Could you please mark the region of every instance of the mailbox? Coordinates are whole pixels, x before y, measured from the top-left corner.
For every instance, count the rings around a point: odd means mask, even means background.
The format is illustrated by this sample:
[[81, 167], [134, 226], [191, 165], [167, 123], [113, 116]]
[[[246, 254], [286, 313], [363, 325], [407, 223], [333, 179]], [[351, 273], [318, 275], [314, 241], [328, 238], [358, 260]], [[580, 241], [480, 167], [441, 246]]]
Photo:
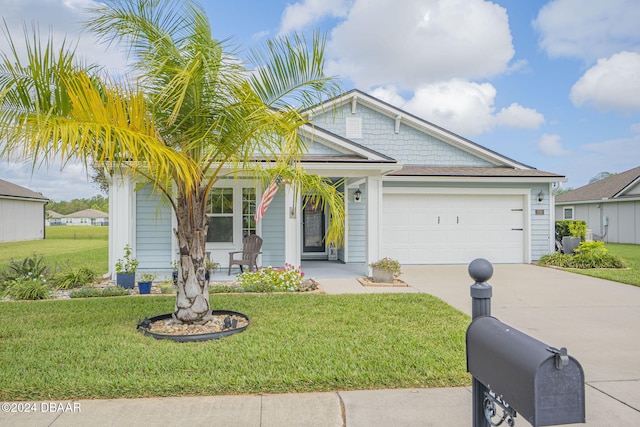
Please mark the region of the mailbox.
[[585, 399], [584, 372], [577, 360], [566, 354], [566, 349], [557, 350], [489, 316], [482, 316], [474, 319], [468, 328], [466, 336], [467, 354], [467, 371], [510, 406], [535, 427], [585, 422]]

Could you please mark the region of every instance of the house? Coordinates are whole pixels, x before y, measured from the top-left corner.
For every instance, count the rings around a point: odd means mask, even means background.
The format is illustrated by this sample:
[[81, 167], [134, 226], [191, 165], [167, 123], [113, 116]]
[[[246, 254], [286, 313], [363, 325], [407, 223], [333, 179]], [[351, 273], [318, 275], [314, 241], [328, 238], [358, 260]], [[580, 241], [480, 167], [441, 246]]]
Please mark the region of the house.
[[63, 221], [64, 215], [61, 214], [52, 210], [48, 210], [46, 213], [46, 225], [49, 226], [58, 226], [63, 225]]
[[45, 206], [49, 199], [40, 194], [23, 187], [17, 185], [0, 179], [0, 242], [6, 242], [45, 239]]
[[617, 243], [640, 244], [640, 166], [629, 170], [616, 174], [557, 196], [555, 210], [558, 219], [567, 219], [584, 220], [591, 231], [593, 239], [611, 243]]
[[80, 211], [63, 216], [61, 220], [63, 224], [72, 225], [88, 225], [105, 226], [109, 224], [109, 215], [101, 211], [93, 209], [85, 209]]
[[[528, 263], [554, 250], [554, 184], [567, 180], [562, 175], [541, 171], [499, 154], [362, 92], [353, 90], [305, 112], [311, 121], [300, 130], [300, 136], [306, 141], [307, 154], [301, 162], [308, 172], [343, 181], [341, 189], [345, 197], [345, 245], [340, 248], [329, 248], [322, 237], [330, 219], [319, 207], [304, 203], [304, 197], [283, 183], [262, 220], [255, 224], [251, 218], [264, 189], [251, 178], [220, 180], [213, 191], [212, 200], [226, 201], [210, 205], [210, 231], [207, 247], [215, 261], [226, 267], [229, 251], [241, 249], [243, 235], [256, 233], [264, 239], [260, 261], [263, 266], [299, 265], [302, 260], [337, 258], [341, 262], [362, 265], [365, 274], [368, 264], [386, 256], [396, 258], [403, 264], [450, 264], [467, 263], [480, 256], [496, 263]], [[172, 231], [176, 222], [166, 203], [160, 204], [149, 188], [138, 185], [126, 176], [114, 176], [110, 188], [110, 263], [112, 267], [126, 244], [131, 244], [142, 269], [166, 270], [177, 251]]]

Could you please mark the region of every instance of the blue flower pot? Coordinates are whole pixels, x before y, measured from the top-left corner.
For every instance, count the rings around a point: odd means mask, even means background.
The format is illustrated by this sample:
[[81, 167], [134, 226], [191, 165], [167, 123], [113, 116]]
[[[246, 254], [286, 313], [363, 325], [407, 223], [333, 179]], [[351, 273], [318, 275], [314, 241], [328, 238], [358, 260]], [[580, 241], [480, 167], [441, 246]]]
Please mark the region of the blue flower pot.
[[126, 289], [134, 289], [135, 283], [135, 274], [119, 273], [117, 275], [117, 285], [122, 287]]
[[152, 283], [153, 282], [138, 282], [139, 293], [142, 294], [150, 294]]

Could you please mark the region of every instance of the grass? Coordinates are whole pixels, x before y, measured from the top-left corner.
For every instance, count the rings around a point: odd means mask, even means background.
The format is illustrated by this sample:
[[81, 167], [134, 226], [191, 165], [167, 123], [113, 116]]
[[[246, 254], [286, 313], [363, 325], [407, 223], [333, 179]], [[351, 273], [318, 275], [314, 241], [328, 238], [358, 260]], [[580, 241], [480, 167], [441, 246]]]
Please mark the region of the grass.
[[46, 238], [42, 240], [15, 242], [0, 243], [0, 270], [7, 268], [11, 259], [20, 260], [35, 253], [44, 256], [45, 263], [56, 272], [68, 267], [75, 268], [86, 266], [95, 271], [100, 276], [108, 271], [108, 227], [90, 226], [56, 226], [54, 227], [46, 227]]
[[638, 286], [640, 286], [640, 245], [622, 244], [606, 244], [605, 246], [611, 254], [619, 256], [625, 260], [630, 269], [568, 269], [567, 271], [590, 276]]
[[465, 367], [465, 331], [470, 318], [436, 298], [425, 294], [389, 294], [367, 295], [280, 294], [276, 295], [215, 295], [212, 301], [217, 308], [239, 311], [250, 316], [251, 324], [245, 332], [219, 340], [197, 343], [178, 343], [153, 339], [135, 331], [139, 319], [173, 311], [174, 299], [169, 297], [125, 297], [72, 300], [3, 303], [0, 317], [0, 400], [63, 400], [67, 399], [295, 392], [413, 387], [440, 387], [468, 385], [470, 380]]

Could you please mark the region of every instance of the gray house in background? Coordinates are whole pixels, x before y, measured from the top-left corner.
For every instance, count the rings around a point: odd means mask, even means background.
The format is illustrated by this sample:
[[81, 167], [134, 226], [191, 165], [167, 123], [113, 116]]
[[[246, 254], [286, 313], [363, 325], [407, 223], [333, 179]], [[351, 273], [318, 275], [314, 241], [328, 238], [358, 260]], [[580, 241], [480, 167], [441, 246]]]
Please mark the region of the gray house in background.
[[45, 206], [49, 199], [40, 194], [23, 187], [17, 185], [0, 179], [0, 242], [6, 242], [45, 239]]
[[567, 192], [556, 197], [556, 219], [579, 220], [586, 220], [588, 228], [592, 231], [594, 240], [600, 240], [610, 243], [640, 244], [640, 166], [627, 171], [613, 175], [607, 178]]

